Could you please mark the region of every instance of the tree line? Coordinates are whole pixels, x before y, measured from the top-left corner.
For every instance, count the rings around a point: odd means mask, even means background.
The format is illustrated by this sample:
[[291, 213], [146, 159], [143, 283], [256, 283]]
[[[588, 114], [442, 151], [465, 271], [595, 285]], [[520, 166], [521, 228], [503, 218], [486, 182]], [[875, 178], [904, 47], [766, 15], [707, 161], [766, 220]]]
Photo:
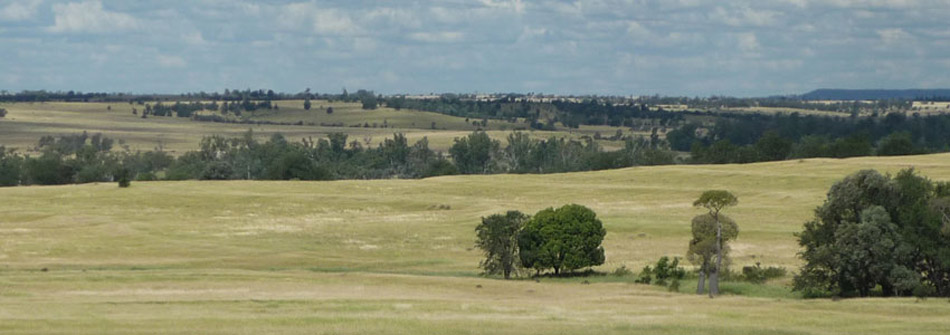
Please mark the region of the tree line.
[[188, 179], [211, 180], [245, 179], [262, 180], [323, 180], [346, 179], [417, 178], [456, 174], [521, 173], [546, 173], [597, 170], [639, 165], [672, 164], [673, 157], [660, 140], [651, 141], [643, 138], [627, 138], [623, 150], [605, 151], [592, 140], [580, 141], [553, 137], [546, 140], [536, 140], [519, 131], [508, 136], [508, 146], [502, 149], [500, 141], [491, 138], [481, 130], [456, 140], [448, 155], [431, 149], [425, 137], [411, 144], [404, 135], [398, 133], [374, 146], [367, 140], [350, 140], [346, 134], [334, 133], [320, 139], [306, 138], [294, 143], [278, 133], [261, 142], [249, 130], [245, 135], [238, 137], [207, 136], [200, 141], [198, 150], [186, 152], [177, 158], [161, 150], [143, 151], [113, 150], [116, 141], [101, 134], [80, 134], [55, 137], [46, 135], [37, 142], [36, 155], [24, 155], [0, 146], [0, 185], [46, 185], [114, 181], [122, 174], [134, 180], [179, 180]]
[[884, 156], [918, 154], [950, 151], [950, 115], [907, 116], [902, 113], [890, 113], [883, 117], [863, 117], [859, 118], [806, 115], [793, 114], [765, 115], [733, 115], [719, 118], [710, 125], [688, 123], [667, 133], [666, 138], [672, 149], [679, 151], [690, 151], [692, 163], [743, 163], [801, 158], [824, 157], [839, 158], [876, 155]]

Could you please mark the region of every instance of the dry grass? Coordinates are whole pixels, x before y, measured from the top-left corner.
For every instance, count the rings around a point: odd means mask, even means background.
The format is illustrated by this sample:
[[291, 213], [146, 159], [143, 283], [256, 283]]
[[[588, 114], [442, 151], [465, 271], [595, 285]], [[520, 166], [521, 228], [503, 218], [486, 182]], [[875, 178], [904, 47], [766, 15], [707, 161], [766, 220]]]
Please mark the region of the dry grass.
[[[740, 205], [727, 211], [742, 228], [733, 253], [737, 265], [756, 263], [797, 268], [795, 236], [834, 181], [864, 167], [893, 172], [912, 165], [933, 179], [950, 180], [950, 154], [891, 158], [821, 159], [742, 165], [648, 167], [599, 172], [544, 175], [455, 176], [418, 180], [307, 182], [140, 182], [121, 190], [113, 184], [3, 188], [0, 197], [0, 334], [61, 333], [90, 334], [117, 333], [452, 333], [642, 333], [783, 334], [878, 333], [943, 334], [950, 326], [950, 304], [941, 299], [856, 299], [837, 302], [731, 296], [713, 300], [685, 294], [670, 294], [661, 288], [631, 284], [629, 279], [592, 278], [589, 286], [579, 280], [505, 281], [477, 277], [478, 250], [473, 250], [473, 230], [480, 217], [514, 208], [530, 213], [546, 207], [576, 202], [594, 208], [606, 225], [607, 264], [597, 269], [607, 272], [623, 264], [635, 270], [663, 255], [680, 256], [686, 250], [690, 218], [702, 212], [689, 204], [703, 189], [730, 189], [740, 197]], [[779, 290], [785, 279], [767, 287]]]

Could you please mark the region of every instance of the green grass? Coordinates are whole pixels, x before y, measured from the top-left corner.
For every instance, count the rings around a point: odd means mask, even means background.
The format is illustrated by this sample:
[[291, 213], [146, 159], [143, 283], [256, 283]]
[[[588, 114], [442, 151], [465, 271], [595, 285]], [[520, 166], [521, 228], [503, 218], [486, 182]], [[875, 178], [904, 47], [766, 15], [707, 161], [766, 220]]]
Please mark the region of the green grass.
[[[950, 303], [945, 299], [893, 299], [803, 300], [788, 290], [789, 276], [763, 285], [724, 282], [724, 296], [716, 299], [693, 295], [695, 281], [682, 281], [680, 293], [669, 293], [664, 287], [632, 284], [633, 277], [550, 278], [506, 281], [478, 276], [479, 251], [474, 249], [474, 229], [480, 217], [514, 208], [529, 213], [552, 206], [576, 202], [593, 208], [605, 223], [607, 263], [594, 269], [606, 273], [624, 264], [635, 273], [664, 255], [682, 257], [689, 239], [689, 219], [703, 211], [690, 204], [705, 189], [729, 189], [739, 196], [739, 205], [726, 211], [741, 227], [733, 248], [734, 268], [759, 262], [764, 266], [783, 266], [793, 272], [800, 266], [794, 234], [822, 201], [830, 184], [863, 167], [893, 172], [912, 165], [931, 178], [950, 181], [950, 154], [890, 158], [822, 159], [739, 165], [644, 167], [609, 171], [546, 175], [453, 176], [416, 180], [305, 182], [226, 181], [134, 182], [129, 189], [120, 189], [113, 183], [0, 189], [0, 334], [66, 333], [77, 334], [143, 333], [299, 334], [424, 333], [470, 334], [593, 333], [827, 334], [848, 333], [944, 334], [950, 325]], [[451, 205], [451, 210], [433, 210], [439, 204]]]

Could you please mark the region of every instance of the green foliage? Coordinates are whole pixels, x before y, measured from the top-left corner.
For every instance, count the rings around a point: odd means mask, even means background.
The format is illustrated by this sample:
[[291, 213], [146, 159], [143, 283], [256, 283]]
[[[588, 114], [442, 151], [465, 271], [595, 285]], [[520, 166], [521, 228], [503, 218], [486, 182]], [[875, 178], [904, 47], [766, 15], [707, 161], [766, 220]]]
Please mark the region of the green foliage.
[[491, 139], [484, 131], [477, 131], [464, 138], [456, 138], [454, 145], [448, 150], [453, 158], [459, 171], [464, 174], [480, 174], [492, 172], [495, 168], [496, 164], [493, 158], [497, 157], [500, 152], [500, 142]]
[[760, 263], [757, 262], [754, 266], [744, 266], [742, 269], [742, 280], [757, 284], [762, 284], [771, 279], [780, 278], [785, 276], [787, 272], [785, 268], [770, 266], [766, 268], [762, 268]]
[[72, 183], [75, 171], [73, 166], [68, 165], [60, 154], [53, 152], [46, 152], [39, 157], [35, 158], [31, 157], [26, 159], [24, 166], [26, 171], [27, 184], [52, 185]]
[[738, 198], [729, 191], [721, 190], [710, 190], [702, 193], [698, 199], [692, 204], [697, 207], [704, 207], [712, 213], [714, 212], [718, 214], [723, 208], [738, 205]]
[[562, 270], [571, 271], [581, 268], [603, 264], [605, 259], [604, 250], [601, 244], [606, 233], [601, 222], [593, 211], [581, 205], [571, 204], [556, 209], [550, 208], [542, 210], [535, 214], [525, 226], [518, 238], [522, 265], [528, 268], [533, 268], [539, 272], [548, 269], [553, 269], [555, 275], [559, 275]]
[[[716, 220], [710, 213], [706, 213], [697, 216], [692, 219], [691, 228], [692, 235], [687, 252], [686, 257], [691, 263], [699, 267], [700, 271], [707, 275], [715, 268], [716, 246]], [[723, 214], [719, 214], [719, 220], [722, 227], [724, 270], [728, 267], [730, 260], [728, 256], [730, 251], [729, 242], [737, 238], [739, 231], [738, 226], [734, 220]]]
[[125, 168], [121, 168], [116, 172], [116, 176], [118, 180], [118, 186], [121, 188], [128, 188], [130, 185], [130, 176], [131, 172], [127, 169]]
[[684, 279], [686, 275], [686, 270], [679, 266], [679, 257], [673, 257], [672, 262], [668, 256], [662, 256], [656, 263], [654, 267], [647, 266], [642, 269], [637, 280], [638, 283], [648, 284], [652, 282], [657, 285], [666, 286], [668, 280], [676, 281], [678, 286], [679, 280]]
[[882, 296], [909, 295], [919, 292], [932, 291], [941, 296], [950, 295], [950, 242], [940, 231], [945, 223], [947, 198], [938, 191], [938, 186], [908, 168], [892, 178], [871, 170], [859, 171], [834, 184], [829, 191], [826, 202], [816, 210], [814, 220], [805, 223], [803, 232], [799, 234], [799, 242], [803, 249], [800, 255], [806, 263], [795, 278], [795, 289], [805, 292], [806, 296], [834, 295], [843, 296], [869, 296], [876, 287], [880, 287]]
[[511, 275], [520, 265], [518, 253], [518, 234], [529, 217], [518, 211], [509, 211], [504, 214], [495, 214], [488, 217], [483, 217], [481, 224], [476, 227], [476, 246], [484, 252], [485, 258], [479, 265], [489, 274], [503, 274], [505, 279], [509, 279]]
[[882, 139], [877, 148], [877, 155], [882, 156], [886, 156], [909, 155], [922, 153], [919, 149], [914, 146], [910, 132], [903, 131], [905, 132], [895, 132]]
[[4, 146], [0, 146], [0, 186], [14, 186], [20, 184], [23, 158], [11, 150], [6, 149]]

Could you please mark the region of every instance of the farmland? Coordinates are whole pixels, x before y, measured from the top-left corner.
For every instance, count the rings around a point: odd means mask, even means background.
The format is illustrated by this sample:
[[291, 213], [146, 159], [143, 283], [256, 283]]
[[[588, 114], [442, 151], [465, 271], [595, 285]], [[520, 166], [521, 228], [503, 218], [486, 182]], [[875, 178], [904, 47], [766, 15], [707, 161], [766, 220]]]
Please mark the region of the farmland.
[[[480, 121], [428, 112], [382, 108], [370, 111], [362, 110], [358, 103], [314, 101], [311, 111], [302, 109], [302, 101], [278, 101], [278, 111], [260, 111], [245, 118], [253, 124], [201, 122], [175, 117], [151, 117], [144, 119], [131, 113], [134, 107], [139, 114], [145, 109], [142, 105], [122, 103], [90, 103], [68, 102], [28, 103], [3, 103], [0, 107], [8, 110], [9, 114], [0, 120], [0, 145], [27, 151], [35, 147], [40, 137], [50, 135], [54, 136], [84, 132], [99, 133], [119, 141], [119, 146], [128, 146], [129, 150], [153, 150], [158, 148], [176, 155], [186, 151], [197, 149], [200, 139], [205, 136], [215, 135], [238, 137], [251, 128], [261, 141], [278, 132], [294, 142], [306, 137], [321, 138], [328, 134], [342, 132], [348, 134], [351, 141], [358, 141], [364, 145], [375, 146], [396, 133], [404, 133], [411, 143], [426, 137], [434, 150], [446, 152], [456, 138], [463, 137], [478, 129], [486, 130], [491, 137], [503, 141], [513, 130], [528, 128], [524, 123], [489, 120], [484, 126], [471, 124]], [[628, 128], [601, 126], [583, 126], [578, 129], [560, 129], [556, 131], [530, 131], [532, 138], [564, 137], [578, 139], [583, 136], [592, 136], [598, 132], [606, 136], [612, 136], [619, 130], [627, 135], [634, 134]], [[602, 140], [601, 145], [607, 149], [615, 149], [623, 144], [619, 142]], [[330, 115], [324, 111], [331, 106], [335, 111]], [[257, 120], [276, 124], [256, 124]]]

